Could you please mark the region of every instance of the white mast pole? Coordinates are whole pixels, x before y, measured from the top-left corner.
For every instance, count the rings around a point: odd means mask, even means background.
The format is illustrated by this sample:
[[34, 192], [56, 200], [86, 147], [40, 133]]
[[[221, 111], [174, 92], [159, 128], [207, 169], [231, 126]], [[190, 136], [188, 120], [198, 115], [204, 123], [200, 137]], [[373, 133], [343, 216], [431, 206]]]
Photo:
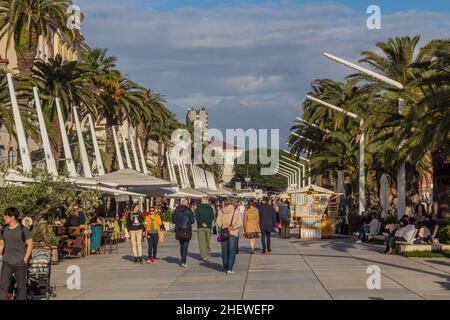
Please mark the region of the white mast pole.
[[94, 122], [93, 124], [92, 116], [88, 113], [88, 117], [90, 128], [91, 134], [94, 148], [95, 156], [97, 164], [98, 172], [99, 176], [105, 175], [105, 173], [102, 160], [100, 151], [95, 131]]
[[140, 156], [142, 165], [143, 172], [144, 174], [148, 174], [148, 169], [146, 163], [142, 146], [140, 139], [137, 139], [137, 140], [139, 151]]
[[23, 171], [25, 173], [30, 173], [32, 170], [32, 165], [29, 151], [24, 130], [15, 91], [14, 89], [13, 78], [11, 73], [7, 73], [7, 78], [10, 96], [12, 107], [13, 115], [16, 128], [19, 149], [21, 156]]
[[82, 163], [84, 177], [91, 178], [92, 178], [92, 174], [87, 153], [85, 144], [84, 139], [82, 133], [81, 127], [77, 112], [77, 108], [73, 106], [74, 117], [76, 125], [77, 133], [79, 142], [80, 152]]
[[61, 99], [57, 98], [55, 100], [58, 117], [58, 119], [62, 140], [64, 151], [65, 158], [69, 175], [69, 177], [77, 177], [76, 167], [75, 166], [71, 151], [67, 133], [65, 126], [65, 124], [62, 113], [60, 104], [60, 100]]
[[119, 143], [117, 133], [116, 128], [114, 125], [112, 128], [114, 141], [116, 152], [118, 162], [119, 166], [119, 170], [123, 170], [124, 169], [124, 165]]
[[33, 86], [34, 101], [36, 108], [38, 119], [43, 147], [44, 151], [47, 170], [50, 174], [56, 177], [58, 176], [58, 173], [56, 165], [55, 160], [52, 153], [49, 139], [48, 134], [45, 123], [45, 121], [37, 88]]
[[133, 169], [132, 166], [131, 160], [127, 144], [125, 136], [125, 133], [123, 129], [122, 130], [122, 139], [125, 151], [125, 154], [126, 158], [127, 166], [129, 169]]

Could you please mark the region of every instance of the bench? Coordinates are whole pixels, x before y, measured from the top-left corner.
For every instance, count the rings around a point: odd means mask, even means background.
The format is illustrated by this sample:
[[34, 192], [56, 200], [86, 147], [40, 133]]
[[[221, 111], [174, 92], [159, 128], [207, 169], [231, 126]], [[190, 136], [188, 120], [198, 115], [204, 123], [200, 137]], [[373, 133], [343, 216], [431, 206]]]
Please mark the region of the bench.
[[418, 251], [423, 252], [444, 251], [450, 251], [450, 245], [444, 244], [433, 244], [429, 245], [423, 244], [398, 244], [397, 242], [397, 253], [400, 254], [404, 252], [414, 252]]

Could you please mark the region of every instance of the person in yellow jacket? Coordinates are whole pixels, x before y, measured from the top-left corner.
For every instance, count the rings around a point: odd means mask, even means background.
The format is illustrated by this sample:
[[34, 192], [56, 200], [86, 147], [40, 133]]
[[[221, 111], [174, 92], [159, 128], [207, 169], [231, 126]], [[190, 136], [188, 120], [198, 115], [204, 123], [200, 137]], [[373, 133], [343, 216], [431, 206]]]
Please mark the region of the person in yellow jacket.
[[161, 236], [161, 226], [164, 224], [159, 214], [157, 214], [155, 208], [151, 207], [149, 213], [145, 219], [146, 230], [146, 234], [148, 239], [148, 258], [147, 263], [156, 263], [157, 250], [158, 242]]

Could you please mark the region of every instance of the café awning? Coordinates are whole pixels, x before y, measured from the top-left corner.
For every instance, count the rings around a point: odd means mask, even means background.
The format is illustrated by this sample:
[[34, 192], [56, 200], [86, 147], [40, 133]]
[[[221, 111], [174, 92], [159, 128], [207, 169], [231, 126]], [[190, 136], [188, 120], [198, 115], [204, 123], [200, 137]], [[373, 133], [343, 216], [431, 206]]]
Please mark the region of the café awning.
[[99, 177], [100, 184], [109, 183], [115, 183], [119, 187], [123, 187], [128, 189], [129, 191], [133, 191], [141, 193], [151, 193], [158, 189], [175, 187], [176, 185], [171, 182], [152, 176], [134, 170], [128, 169], [122, 169]]

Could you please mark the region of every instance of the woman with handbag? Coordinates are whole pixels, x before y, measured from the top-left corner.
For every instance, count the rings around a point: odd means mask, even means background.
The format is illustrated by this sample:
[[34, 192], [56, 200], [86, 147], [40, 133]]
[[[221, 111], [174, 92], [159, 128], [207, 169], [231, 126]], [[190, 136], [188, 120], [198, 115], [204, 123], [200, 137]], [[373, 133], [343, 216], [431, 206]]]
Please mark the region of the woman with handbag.
[[188, 249], [189, 243], [192, 237], [192, 226], [195, 222], [194, 215], [192, 211], [188, 206], [189, 202], [185, 199], [182, 199], [179, 206], [175, 210], [172, 219], [173, 224], [175, 224], [175, 238], [179, 241], [180, 245], [180, 249], [181, 261], [180, 266], [186, 268], [187, 266], [186, 262], [187, 262]]
[[235, 262], [237, 250], [238, 237], [239, 233], [239, 228], [242, 224], [241, 216], [238, 208], [237, 207], [237, 201], [235, 200], [232, 205], [227, 206], [218, 212], [217, 223], [220, 227], [220, 238], [221, 244], [223, 265], [224, 269], [227, 274], [232, 274], [234, 273], [233, 269]]

